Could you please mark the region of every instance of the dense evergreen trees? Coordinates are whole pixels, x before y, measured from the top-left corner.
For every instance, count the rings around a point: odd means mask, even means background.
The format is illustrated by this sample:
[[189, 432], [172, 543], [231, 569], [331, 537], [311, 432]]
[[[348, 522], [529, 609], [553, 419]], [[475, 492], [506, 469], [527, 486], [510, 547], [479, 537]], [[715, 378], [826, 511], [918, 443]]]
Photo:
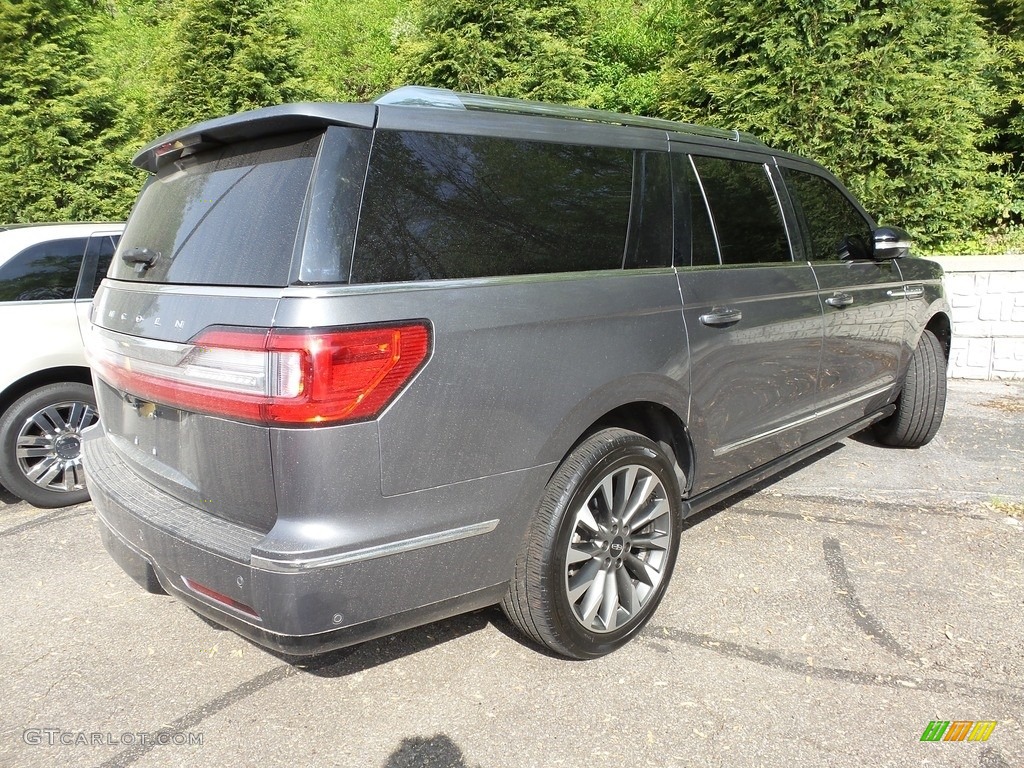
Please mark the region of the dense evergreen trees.
[[402, 73], [406, 81], [442, 86], [458, 90], [559, 102], [575, 102], [585, 98], [589, 79], [584, 51], [583, 10], [575, 0], [424, 0], [420, 34], [410, 37], [399, 51], [401, 59], [408, 62]]
[[995, 60], [971, 0], [839, 0], [825, 4], [811, 0], [698, 0], [687, 20], [677, 48], [666, 64], [660, 111], [667, 116], [751, 131], [770, 144], [816, 158], [845, 178], [868, 208], [911, 230], [920, 244], [929, 245], [968, 235], [977, 221], [994, 216], [1000, 179], [988, 172], [994, 157], [981, 149], [993, 136], [983, 120], [1000, 106], [994, 84], [978, 74], [992, 69]]
[[0, 222], [121, 218], [137, 192], [138, 180], [127, 161], [137, 127], [131, 115], [124, 110], [108, 80], [100, 77], [89, 50], [86, 27], [93, 9], [75, 0], [4, 0], [0, 5]]
[[368, 99], [389, 87], [408, 82], [666, 116], [751, 130], [769, 142], [819, 159], [849, 183], [871, 209], [910, 228], [919, 243], [936, 249], [1024, 246], [1024, 106], [1024, 0], [836, 0], [827, 4], [796, 0], [292, 0], [0, 0], [0, 221], [123, 217], [140, 183], [126, 162], [137, 148], [167, 129], [238, 110], [305, 98]]
[[282, 14], [282, 8], [273, 0], [184, 0], [162, 71], [162, 81], [156, 89], [150, 112], [153, 127], [162, 132], [211, 118], [249, 109], [303, 99], [308, 94], [298, 69], [299, 45], [295, 29]]

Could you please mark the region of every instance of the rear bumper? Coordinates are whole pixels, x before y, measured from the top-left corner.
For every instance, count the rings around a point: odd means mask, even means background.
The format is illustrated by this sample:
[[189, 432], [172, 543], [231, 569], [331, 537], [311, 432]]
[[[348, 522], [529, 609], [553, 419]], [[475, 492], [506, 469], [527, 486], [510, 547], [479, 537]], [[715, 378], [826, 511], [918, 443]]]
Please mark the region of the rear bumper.
[[275, 531], [265, 534], [211, 516], [155, 488], [136, 476], [111, 443], [96, 430], [85, 442], [84, 451], [93, 501], [98, 513], [104, 546], [123, 570], [149, 591], [169, 593], [208, 618], [267, 648], [290, 654], [312, 654], [353, 644], [494, 603], [502, 598], [508, 576], [503, 549], [514, 558], [516, 549], [502, 545], [509, 531], [495, 520], [471, 521], [454, 529], [361, 547], [357, 541], [344, 552], [325, 552], [301, 548], [275, 552], [266, 545], [275, 540]]

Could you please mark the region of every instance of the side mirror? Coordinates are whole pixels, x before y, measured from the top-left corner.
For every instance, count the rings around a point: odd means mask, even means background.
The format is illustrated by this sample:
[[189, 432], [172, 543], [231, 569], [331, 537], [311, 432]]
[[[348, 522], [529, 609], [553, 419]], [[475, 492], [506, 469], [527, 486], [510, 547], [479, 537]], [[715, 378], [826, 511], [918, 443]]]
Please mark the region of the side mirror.
[[891, 260], [903, 258], [909, 255], [911, 247], [911, 239], [908, 233], [901, 229], [893, 227], [879, 227], [872, 232], [872, 258], [877, 261]]

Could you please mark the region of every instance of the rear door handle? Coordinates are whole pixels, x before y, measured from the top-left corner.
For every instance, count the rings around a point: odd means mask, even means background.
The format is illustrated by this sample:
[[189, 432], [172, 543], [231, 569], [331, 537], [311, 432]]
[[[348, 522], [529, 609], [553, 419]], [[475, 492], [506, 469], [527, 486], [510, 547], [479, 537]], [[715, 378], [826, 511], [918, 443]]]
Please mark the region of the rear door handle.
[[722, 326], [734, 324], [742, 319], [742, 311], [735, 309], [714, 307], [711, 312], [700, 315], [699, 319], [702, 324], [709, 326]]
[[849, 306], [854, 303], [854, 297], [848, 293], [838, 292], [825, 300], [825, 303], [836, 308], [841, 308]]

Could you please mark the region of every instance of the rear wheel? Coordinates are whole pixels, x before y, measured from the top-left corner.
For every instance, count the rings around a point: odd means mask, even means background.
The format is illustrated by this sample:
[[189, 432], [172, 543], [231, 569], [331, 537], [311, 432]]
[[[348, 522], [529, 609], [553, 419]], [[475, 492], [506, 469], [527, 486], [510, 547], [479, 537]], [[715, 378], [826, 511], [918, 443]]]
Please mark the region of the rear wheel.
[[44, 386], [30, 392], [15, 401], [0, 419], [0, 482], [12, 493], [38, 507], [50, 508], [67, 506], [83, 502], [89, 498], [81, 456], [82, 432], [98, 420], [94, 394], [90, 385], [74, 382], [62, 382]]
[[925, 330], [912, 356], [896, 406], [896, 413], [875, 425], [875, 435], [883, 443], [897, 447], [918, 448], [930, 442], [939, 429], [944, 412], [947, 385], [946, 376], [946, 359], [941, 342], [932, 332]]
[[681, 518], [680, 494], [672, 461], [657, 444], [639, 434], [620, 429], [606, 429], [585, 440], [563, 461], [546, 488], [502, 607], [511, 621], [530, 637], [558, 653], [579, 659], [594, 658], [615, 650], [636, 635], [653, 614], [669, 582], [678, 547]]

